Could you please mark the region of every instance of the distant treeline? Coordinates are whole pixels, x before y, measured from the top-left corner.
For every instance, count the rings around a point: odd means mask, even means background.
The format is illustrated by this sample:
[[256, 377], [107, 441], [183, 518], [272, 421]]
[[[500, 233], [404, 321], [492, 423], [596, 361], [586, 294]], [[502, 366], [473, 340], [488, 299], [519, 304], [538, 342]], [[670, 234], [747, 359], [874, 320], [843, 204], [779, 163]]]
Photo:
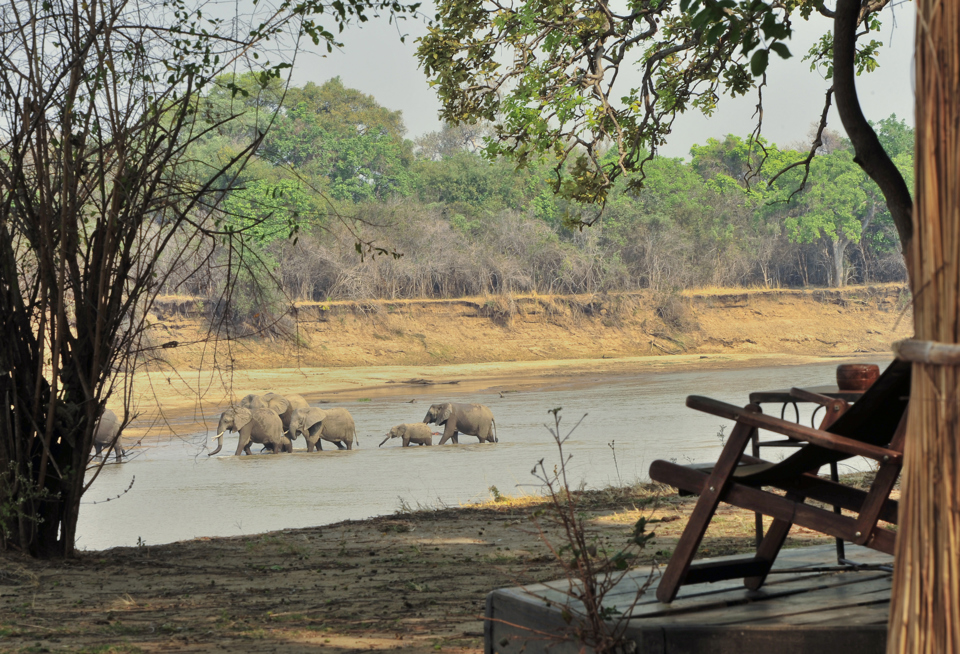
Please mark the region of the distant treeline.
[[[215, 181], [224, 189], [224, 203], [204, 218], [223, 235], [214, 251], [181, 250], [168, 262], [172, 271], [163, 292], [218, 297], [229, 277], [233, 304], [239, 312], [253, 311], [264, 301], [428, 297], [446, 298], [487, 293], [585, 293], [649, 288], [664, 291], [703, 286], [761, 286], [794, 287], [905, 280], [905, 271], [894, 226], [878, 190], [855, 163], [848, 142], [829, 131], [808, 169], [801, 165], [775, 175], [806, 157], [806, 152], [733, 136], [693, 147], [689, 161], [659, 157], [645, 164], [642, 189], [615, 188], [593, 227], [577, 228], [579, 221], [592, 221], [601, 209], [572, 203], [555, 192], [547, 165], [533, 161], [519, 170], [508, 162], [487, 160], [477, 152], [486, 131], [481, 127], [447, 128], [414, 141], [406, 140], [401, 114], [379, 106], [373, 98], [343, 86], [339, 79], [284, 90], [275, 80], [224, 80], [206, 99], [202, 113], [209, 136], [197, 157], [196, 175], [202, 180], [205, 161], [229, 159], [263, 132], [257, 160], [233, 179]], [[874, 125], [889, 154], [912, 183], [913, 130], [894, 115]], [[244, 116], [223, 128], [219, 119], [238, 113]]]

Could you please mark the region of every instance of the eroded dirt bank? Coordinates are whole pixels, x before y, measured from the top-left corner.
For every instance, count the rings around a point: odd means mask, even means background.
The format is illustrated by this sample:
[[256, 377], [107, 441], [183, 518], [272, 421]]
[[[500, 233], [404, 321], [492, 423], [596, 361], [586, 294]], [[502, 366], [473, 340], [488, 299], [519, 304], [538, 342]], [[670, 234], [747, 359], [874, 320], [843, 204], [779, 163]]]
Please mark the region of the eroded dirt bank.
[[[232, 326], [230, 333], [247, 337], [214, 346], [208, 339], [211, 318], [197, 300], [166, 297], [158, 304], [151, 339], [157, 344], [176, 342], [178, 347], [162, 351], [167, 360], [180, 369], [217, 365], [241, 369], [390, 365], [413, 366], [468, 363], [613, 358], [704, 353], [745, 354], [780, 354], [829, 356], [890, 351], [890, 342], [908, 336], [912, 329], [908, 293], [902, 285], [881, 285], [830, 290], [726, 290], [689, 292], [674, 296], [642, 292], [610, 295], [572, 296], [524, 296], [430, 300], [299, 303], [296, 320], [288, 319], [258, 334], [243, 326]], [[219, 334], [225, 336], [228, 329], [220, 324]]]

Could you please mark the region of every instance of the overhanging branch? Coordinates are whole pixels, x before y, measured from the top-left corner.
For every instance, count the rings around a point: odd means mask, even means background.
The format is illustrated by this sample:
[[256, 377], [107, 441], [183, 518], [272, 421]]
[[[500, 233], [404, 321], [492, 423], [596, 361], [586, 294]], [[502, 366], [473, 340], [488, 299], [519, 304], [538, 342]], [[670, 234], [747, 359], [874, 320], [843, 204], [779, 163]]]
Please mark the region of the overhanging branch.
[[902, 248], [905, 252], [912, 235], [912, 199], [904, 179], [882, 146], [875, 132], [863, 115], [856, 89], [855, 76], [856, 31], [861, 15], [861, 2], [857, 0], [838, 0], [835, 16], [834, 45], [834, 91], [838, 112], [846, 132], [854, 147], [855, 155], [854, 161], [875, 181], [883, 194], [899, 234]]

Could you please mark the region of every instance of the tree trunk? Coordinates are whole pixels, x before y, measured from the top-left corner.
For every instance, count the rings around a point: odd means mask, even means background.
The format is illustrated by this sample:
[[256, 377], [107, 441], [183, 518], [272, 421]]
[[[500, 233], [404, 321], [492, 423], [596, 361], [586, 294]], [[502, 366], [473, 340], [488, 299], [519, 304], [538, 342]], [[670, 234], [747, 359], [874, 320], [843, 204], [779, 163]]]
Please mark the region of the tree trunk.
[[[956, 355], [949, 365], [939, 365], [924, 357], [915, 357], [904, 462], [888, 645], [888, 653], [908, 652], [930, 654], [960, 651], [960, 369]], [[912, 240], [908, 262], [913, 293], [916, 340], [945, 343], [953, 351], [960, 338], [960, 172], [960, 47], [960, 3], [935, 0], [918, 0], [916, 47], [916, 185]]]
[[846, 247], [849, 241], [843, 237], [830, 240], [831, 263], [830, 282], [832, 287], [840, 287], [844, 286], [845, 277], [844, 270], [844, 259]]

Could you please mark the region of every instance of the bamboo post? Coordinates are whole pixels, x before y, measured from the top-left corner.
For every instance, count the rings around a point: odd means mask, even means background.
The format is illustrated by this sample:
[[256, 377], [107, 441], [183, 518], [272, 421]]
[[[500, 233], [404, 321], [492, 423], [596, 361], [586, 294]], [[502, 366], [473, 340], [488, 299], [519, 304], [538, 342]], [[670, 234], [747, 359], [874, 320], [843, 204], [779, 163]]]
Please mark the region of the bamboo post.
[[914, 301], [915, 340], [903, 342], [894, 347], [900, 358], [914, 362], [904, 463], [887, 653], [935, 654], [960, 651], [960, 344], [960, 222], [960, 1], [918, 0], [916, 46], [916, 182], [912, 240], [907, 253]]

